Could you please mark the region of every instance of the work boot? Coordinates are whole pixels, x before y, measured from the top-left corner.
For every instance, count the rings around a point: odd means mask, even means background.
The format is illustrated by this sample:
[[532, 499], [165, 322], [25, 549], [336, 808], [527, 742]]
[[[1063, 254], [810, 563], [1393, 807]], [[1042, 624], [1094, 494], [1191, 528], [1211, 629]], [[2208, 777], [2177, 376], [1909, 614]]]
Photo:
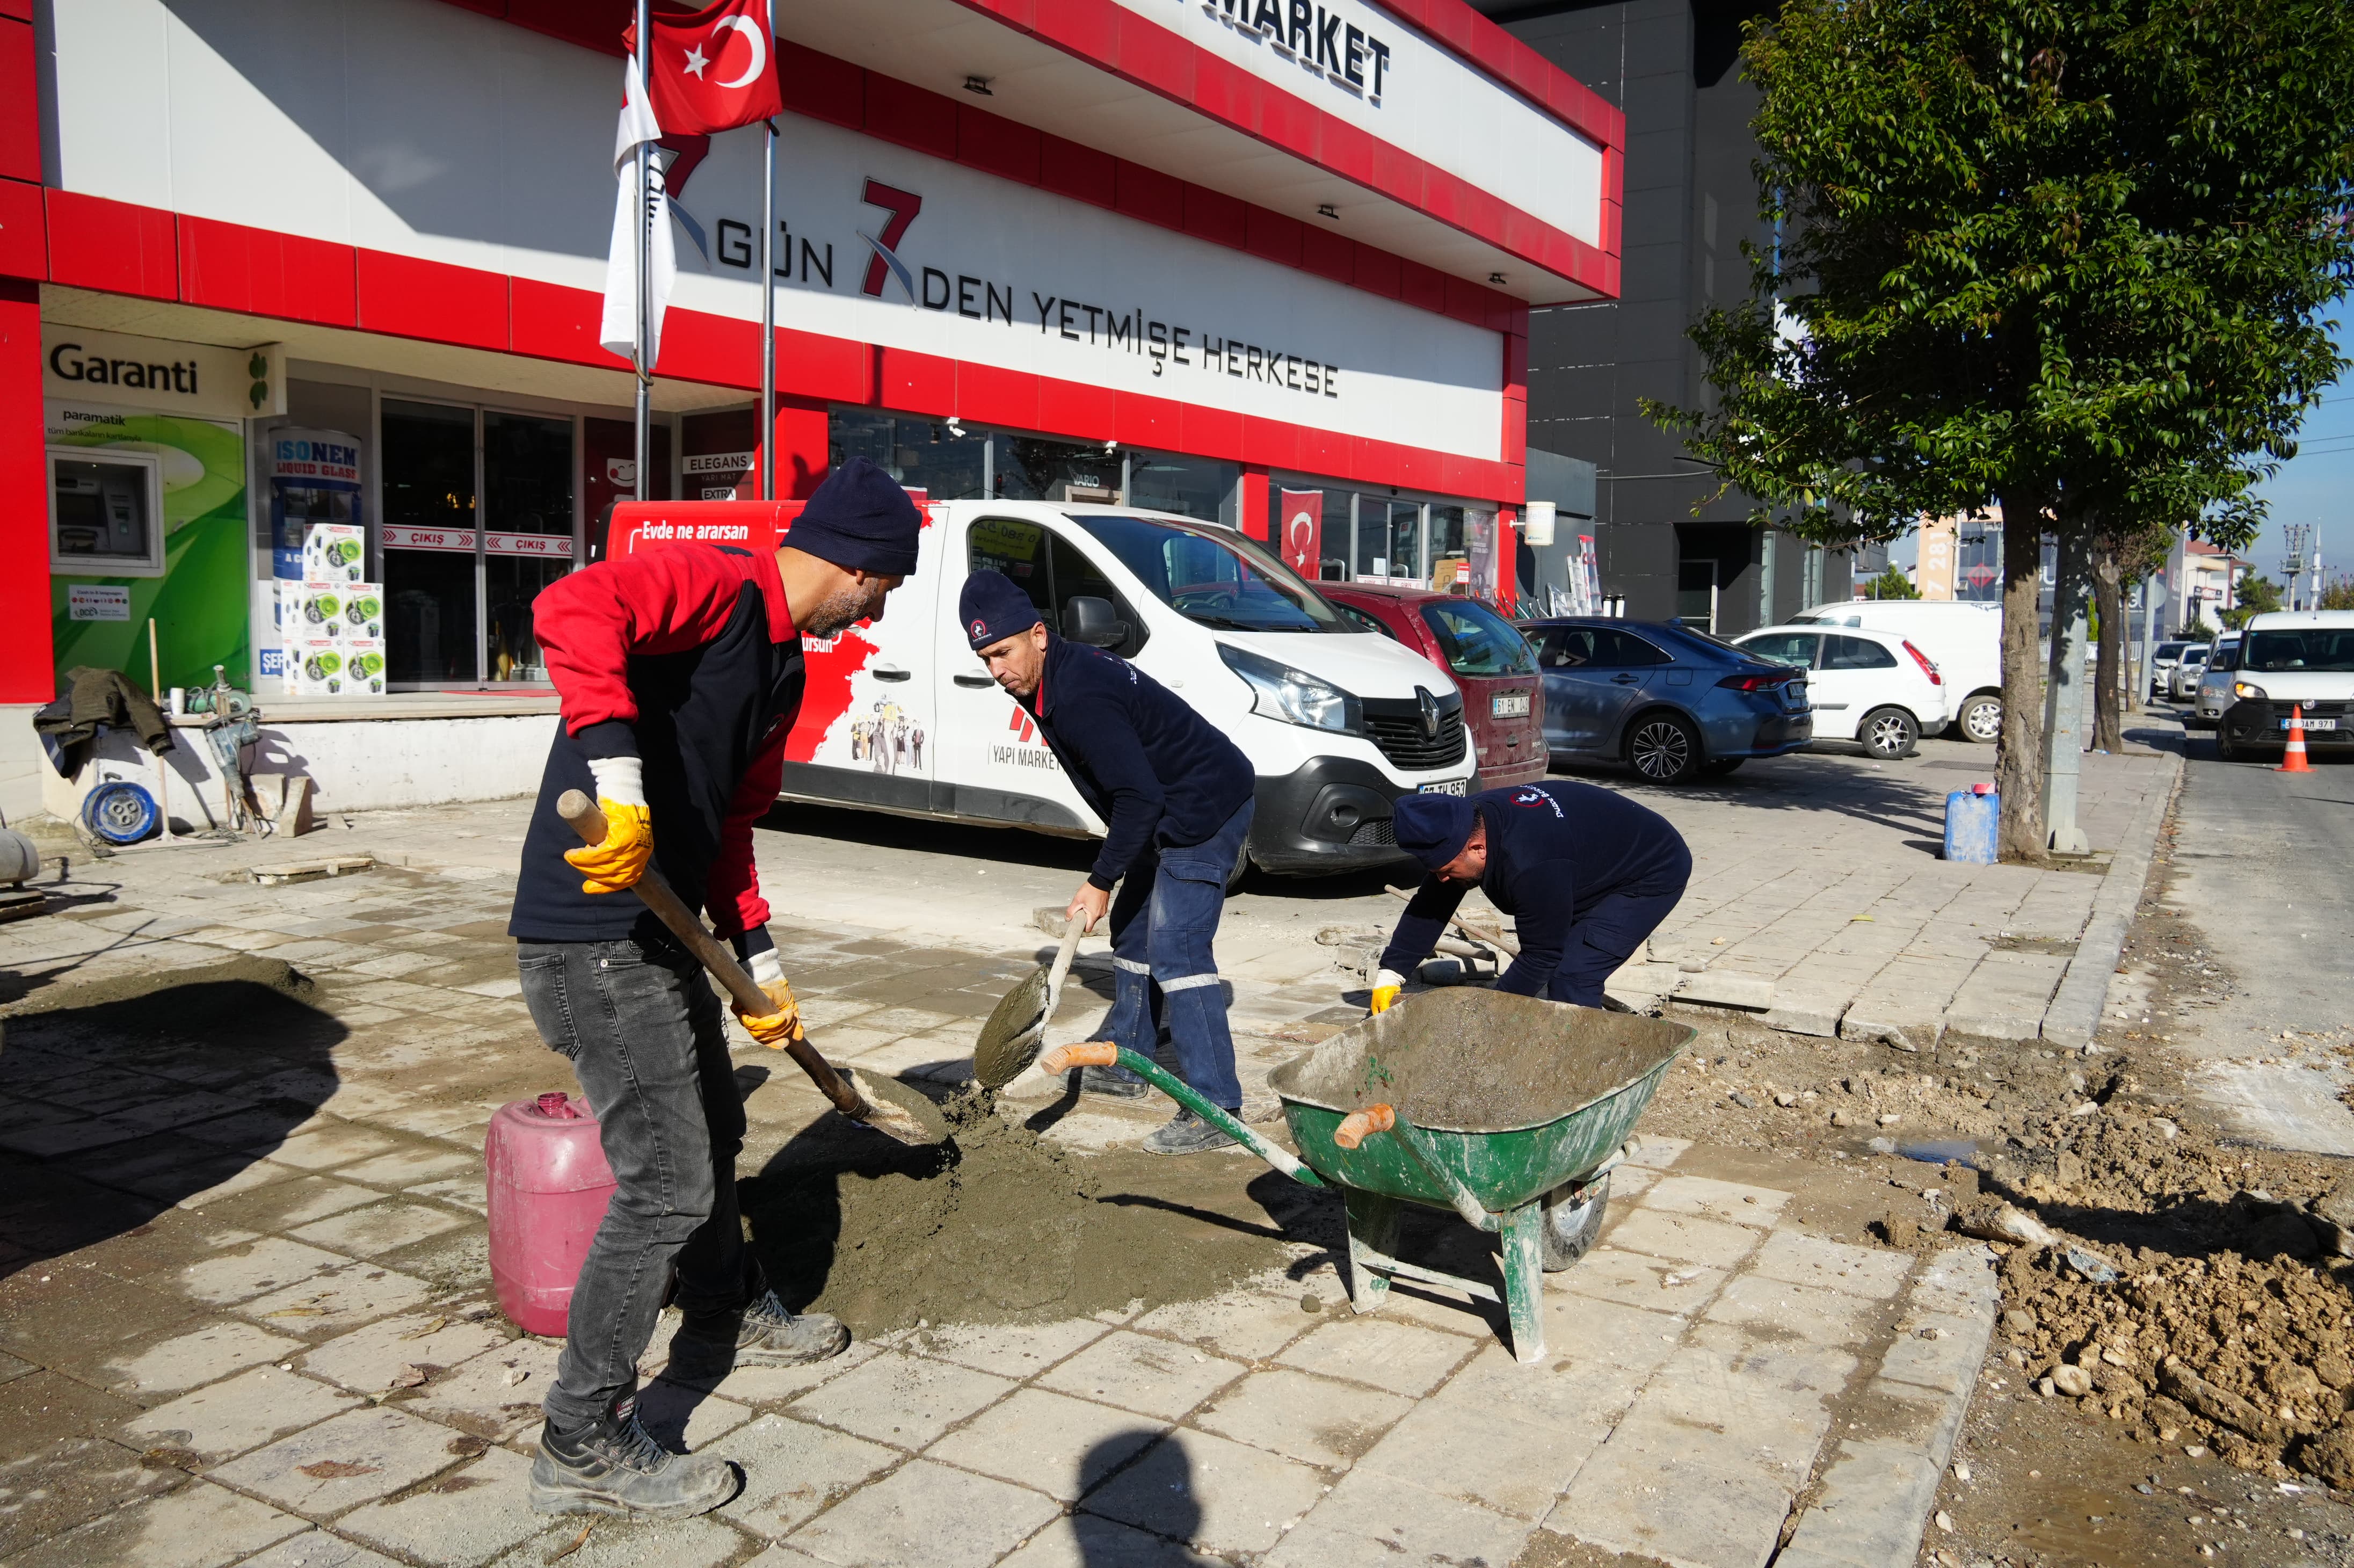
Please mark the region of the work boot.
[[837, 1319], [822, 1314], [795, 1314], [786, 1309], [773, 1290], [766, 1290], [743, 1308], [703, 1319], [686, 1318], [672, 1340], [665, 1375], [674, 1380], [694, 1381], [721, 1377], [736, 1366], [785, 1367], [818, 1361], [840, 1353], [850, 1343], [850, 1332]]
[[1090, 1065], [1078, 1069], [1078, 1086], [1081, 1092], [1122, 1098], [1141, 1098], [1150, 1092], [1150, 1086], [1142, 1079], [1113, 1068]]
[[672, 1454], [659, 1446], [639, 1424], [634, 1393], [623, 1397], [599, 1420], [578, 1428], [560, 1428], [552, 1417], [544, 1426], [529, 1478], [529, 1499], [534, 1511], [546, 1514], [598, 1513], [663, 1519], [684, 1518], [709, 1512], [732, 1499], [738, 1488], [738, 1475], [730, 1464], [716, 1457]]
[[1142, 1145], [1143, 1150], [1161, 1154], [1181, 1155], [1235, 1146], [1235, 1142], [1227, 1133], [1188, 1108], [1182, 1108], [1172, 1119], [1148, 1137]]

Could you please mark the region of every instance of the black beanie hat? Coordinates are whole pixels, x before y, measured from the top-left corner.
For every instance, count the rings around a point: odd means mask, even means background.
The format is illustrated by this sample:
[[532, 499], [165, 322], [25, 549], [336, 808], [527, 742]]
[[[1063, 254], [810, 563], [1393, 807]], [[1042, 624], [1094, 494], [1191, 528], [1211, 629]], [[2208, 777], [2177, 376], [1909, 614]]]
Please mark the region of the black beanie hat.
[[792, 523], [782, 543], [847, 569], [863, 570], [877, 576], [905, 577], [915, 572], [922, 515], [905, 489], [868, 460], [854, 456], [838, 467], [822, 483]]
[[1397, 847], [1434, 872], [1448, 863], [1461, 853], [1475, 825], [1475, 810], [1465, 797], [1434, 793], [1417, 793], [1401, 797], [1393, 808], [1393, 829]]
[[964, 581], [960, 599], [960, 618], [970, 645], [976, 651], [1039, 624], [1044, 619], [1024, 591], [1010, 578], [994, 569], [971, 572]]

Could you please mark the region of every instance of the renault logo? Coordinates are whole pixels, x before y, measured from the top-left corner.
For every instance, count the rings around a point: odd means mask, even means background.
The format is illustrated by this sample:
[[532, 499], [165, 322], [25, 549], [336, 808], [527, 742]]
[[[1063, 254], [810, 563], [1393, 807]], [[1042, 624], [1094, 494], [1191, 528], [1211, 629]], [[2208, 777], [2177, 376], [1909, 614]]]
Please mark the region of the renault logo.
[[1418, 685], [1416, 689], [1416, 701], [1420, 709], [1422, 727], [1426, 738], [1435, 740], [1440, 732], [1440, 711], [1437, 700], [1427, 689]]

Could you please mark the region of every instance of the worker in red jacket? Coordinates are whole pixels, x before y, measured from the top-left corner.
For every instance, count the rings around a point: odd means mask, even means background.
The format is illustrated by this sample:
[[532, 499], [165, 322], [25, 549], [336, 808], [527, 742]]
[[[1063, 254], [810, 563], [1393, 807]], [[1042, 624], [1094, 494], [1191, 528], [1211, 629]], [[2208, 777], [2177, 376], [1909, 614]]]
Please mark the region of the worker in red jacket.
[[[669, 1346], [669, 1376], [715, 1379], [737, 1365], [790, 1365], [839, 1354], [849, 1334], [831, 1317], [790, 1313], [769, 1287], [741, 1234], [734, 1171], [746, 1127], [717, 1000], [697, 962], [631, 891], [651, 863], [729, 940], [777, 1009], [744, 1024], [762, 1043], [781, 1047], [799, 1025], [754, 871], [751, 827], [779, 796], [785, 745], [804, 692], [802, 636], [826, 637], [883, 614], [885, 596], [915, 569], [921, 516], [904, 489], [864, 459], [851, 459], [819, 488], [774, 554], [702, 544], [663, 545], [564, 577], [535, 600], [535, 627], [562, 712], [524, 848], [513, 915], [523, 993], [543, 1040], [572, 1062], [619, 1186], [580, 1270], [529, 1488], [535, 1510], [683, 1517], [713, 1510], [735, 1493], [736, 1472], [719, 1457], [667, 1453], [635, 1419], [636, 1374], [673, 1276], [682, 1321]], [[609, 826], [603, 842], [587, 847], [556, 812], [558, 797], [576, 788], [594, 794]]]

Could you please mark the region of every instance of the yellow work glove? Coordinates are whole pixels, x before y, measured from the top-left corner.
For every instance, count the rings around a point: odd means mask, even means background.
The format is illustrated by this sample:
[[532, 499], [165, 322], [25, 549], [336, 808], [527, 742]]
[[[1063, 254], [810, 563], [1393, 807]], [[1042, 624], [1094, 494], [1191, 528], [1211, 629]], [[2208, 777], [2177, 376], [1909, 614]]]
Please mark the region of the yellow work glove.
[[1378, 970], [1374, 977], [1372, 990], [1370, 1013], [1378, 1014], [1387, 1011], [1398, 1000], [1405, 983], [1405, 977], [1384, 968]]
[[799, 1017], [797, 1002], [788, 981], [779, 979], [760, 983], [760, 989], [774, 1005], [775, 1011], [766, 1017], [750, 1017], [737, 1009], [736, 1015], [755, 1040], [772, 1049], [781, 1049], [802, 1035], [803, 1029]]
[[564, 852], [567, 862], [585, 874], [582, 888], [588, 894], [620, 893], [632, 888], [642, 877], [652, 857], [652, 846], [649, 807], [642, 803], [625, 803], [600, 797], [598, 805], [606, 821], [606, 835], [601, 842]]

